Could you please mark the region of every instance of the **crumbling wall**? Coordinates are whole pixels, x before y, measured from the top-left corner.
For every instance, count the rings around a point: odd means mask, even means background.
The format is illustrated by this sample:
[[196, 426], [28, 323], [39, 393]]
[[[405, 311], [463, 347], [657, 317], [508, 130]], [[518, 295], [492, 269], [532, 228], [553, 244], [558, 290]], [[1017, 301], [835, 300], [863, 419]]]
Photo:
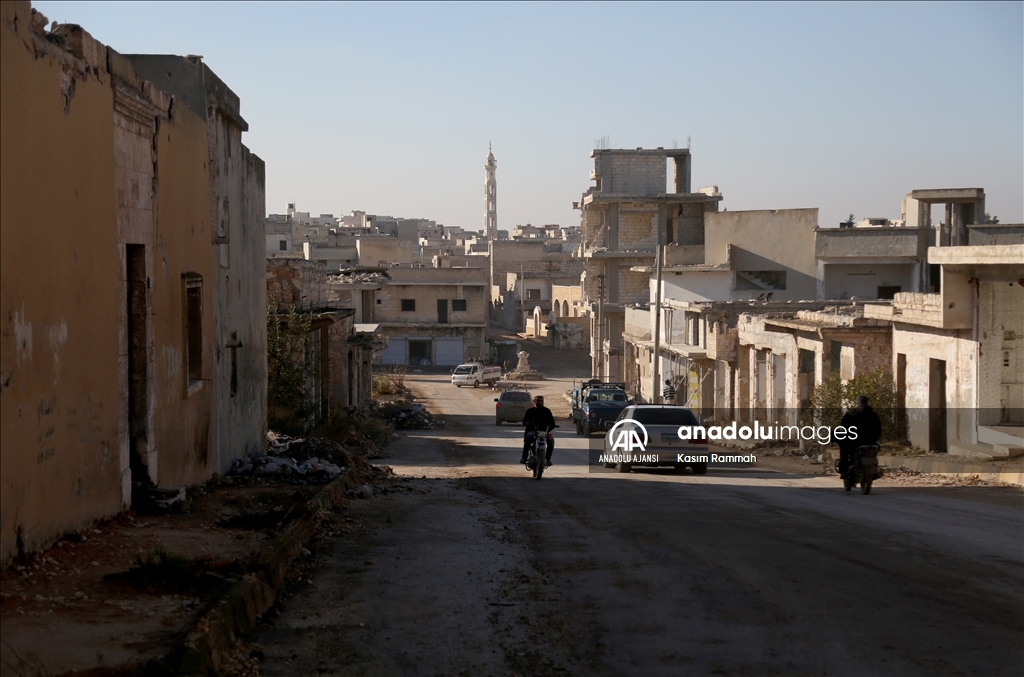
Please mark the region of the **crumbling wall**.
[[317, 309], [325, 306], [327, 295], [327, 273], [324, 264], [303, 259], [285, 258], [268, 258], [266, 262], [266, 277], [267, 299], [277, 303], [280, 307], [294, 306], [298, 309]]
[[0, 427], [3, 439], [0, 459], [0, 562], [7, 563], [20, 551], [34, 551], [96, 519], [117, 513], [123, 507], [122, 470], [127, 464], [120, 454], [119, 436], [118, 277], [117, 220], [114, 163], [113, 96], [103, 47], [82, 30], [73, 42], [76, 52], [61, 48], [45, 37], [45, 18], [32, 12], [28, 2], [0, 2], [0, 135], [3, 199], [0, 203], [0, 324]]

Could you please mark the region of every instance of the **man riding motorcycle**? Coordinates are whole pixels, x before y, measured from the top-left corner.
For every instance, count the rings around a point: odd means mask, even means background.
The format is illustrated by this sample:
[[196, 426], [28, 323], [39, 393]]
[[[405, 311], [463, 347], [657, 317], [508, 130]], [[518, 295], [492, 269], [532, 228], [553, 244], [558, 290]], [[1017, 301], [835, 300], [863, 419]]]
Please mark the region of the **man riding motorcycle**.
[[881, 435], [881, 422], [879, 416], [870, 405], [868, 396], [861, 395], [856, 398], [856, 406], [844, 414], [840, 425], [849, 430], [854, 427], [857, 437], [853, 440], [847, 439], [839, 442], [840, 450], [840, 476], [844, 478], [855, 462], [857, 449], [863, 446], [873, 445], [877, 443]]
[[537, 395], [533, 401], [535, 406], [527, 410], [524, 416], [523, 424], [526, 428], [522, 457], [520, 463], [526, 463], [531, 446], [534, 442], [538, 429], [547, 432], [548, 438], [547, 452], [545, 461], [547, 465], [551, 465], [551, 459], [554, 443], [553, 436], [550, 432], [556, 425], [552, 412], [544, 406], [544, 396]]

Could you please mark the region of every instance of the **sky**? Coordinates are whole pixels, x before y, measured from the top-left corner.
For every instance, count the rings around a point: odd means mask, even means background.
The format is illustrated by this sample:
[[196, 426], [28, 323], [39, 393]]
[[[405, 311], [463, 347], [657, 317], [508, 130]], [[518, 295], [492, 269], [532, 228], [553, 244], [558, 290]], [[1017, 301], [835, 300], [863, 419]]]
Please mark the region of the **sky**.
[[242, 115], [251, 126], [242, 141], [265, 161], [267, 213], [284, 213], [288, 202], [314, 214], [368, 213], [423, 218], [472, 230], [483, 228], [483, 166], [490, 142], [498, 162], [498, 228], [511, 230], [517, 223], [579, 225], [572, 203], [592, 185], [590, 152], [604, 136], [613, 148], [691, 147], [693, 188], [717, 184], [728, 210], [818, 207], [821, 226], [836, 226], [849, 215], [899, 218], [901, 199], [914, 188], [984, 187], [988, 211], [1004, 223], [1024, 223], [1024, 2], [899, 3], [524, 3], [102, 3], [37, 1], [32, 4], [52, 21], [78, 24], [118, 52], [196, 54], [240, 97]]

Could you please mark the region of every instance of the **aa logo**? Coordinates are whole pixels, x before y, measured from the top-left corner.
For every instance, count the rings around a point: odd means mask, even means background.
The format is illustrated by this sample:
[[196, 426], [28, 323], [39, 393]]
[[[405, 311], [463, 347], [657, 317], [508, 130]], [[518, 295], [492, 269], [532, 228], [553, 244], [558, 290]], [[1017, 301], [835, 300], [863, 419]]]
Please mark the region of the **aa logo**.
[[[630, 454], [636, 451], [644, 452], [649, 441], [647, 432], [643, 424], [633, 419], [625, 419], [616, 422], [607, 435], [612, 442], [611, 452], [624, 452]], [[621, 427], [628, 423], [633, 427]], [[642, 433], [642, 441], [639, 434]]]

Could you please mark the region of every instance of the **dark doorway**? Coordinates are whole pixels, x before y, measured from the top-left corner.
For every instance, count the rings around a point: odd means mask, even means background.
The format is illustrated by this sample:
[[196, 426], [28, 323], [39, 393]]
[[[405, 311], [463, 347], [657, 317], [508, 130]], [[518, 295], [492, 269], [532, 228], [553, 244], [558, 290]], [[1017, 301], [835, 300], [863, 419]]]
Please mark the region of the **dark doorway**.
[[438, 323], [448, 323], [448, 301], [445, 299], [438, 299], [437, 302]]
[[897, 410], [896, 414], [897, 436], [901, 441], [907, 438], [906, 386], [906, 355], [898, 352], [897, 357], [896, 381], [897, 397]]
[[928, 450], [943, 453], [947, 453], [946, 377], [946, 365], [944, 360], [930, 359], [929, 364], [929, 439]]
[[129, 460], [132, 482], [147, 486], [151, 484], [148, 466], [148, 393], [147, 279], [144, 245], [126, 244], [126, 304], [128, 351], [128, 394]]
[[431, 355], [432, 341], [428, 340], [408, 340], [409, 352], [409, 364], [412, 366], [429, 366], [432, 364]]

